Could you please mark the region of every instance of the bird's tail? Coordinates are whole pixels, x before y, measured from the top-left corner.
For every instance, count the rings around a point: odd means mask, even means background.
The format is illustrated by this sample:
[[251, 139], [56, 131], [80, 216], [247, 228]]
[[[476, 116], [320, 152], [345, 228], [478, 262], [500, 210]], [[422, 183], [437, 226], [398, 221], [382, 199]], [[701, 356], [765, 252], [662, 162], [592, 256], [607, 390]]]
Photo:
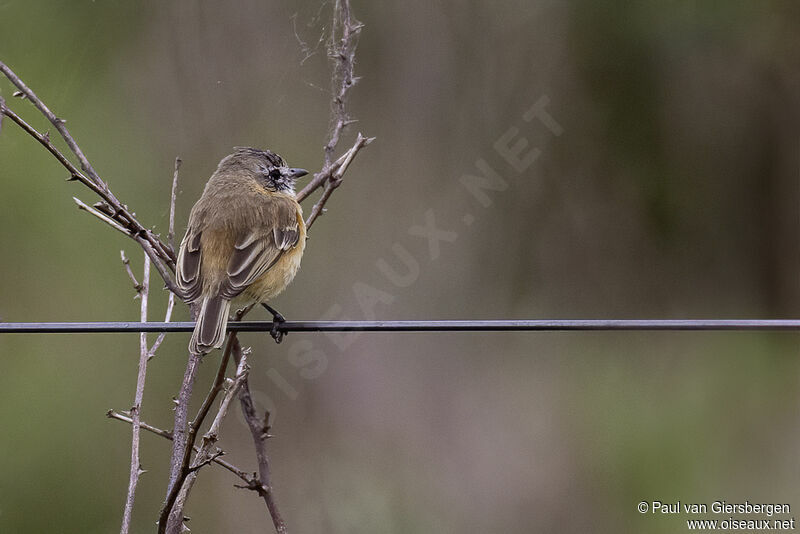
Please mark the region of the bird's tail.
[[204, 354], [215, 348], [221, 347], [225, 337], [231, 301], [218, 296], [205, 296], [203, 300], [194, 331], [190, 340], [189, 349], [194, 354]]

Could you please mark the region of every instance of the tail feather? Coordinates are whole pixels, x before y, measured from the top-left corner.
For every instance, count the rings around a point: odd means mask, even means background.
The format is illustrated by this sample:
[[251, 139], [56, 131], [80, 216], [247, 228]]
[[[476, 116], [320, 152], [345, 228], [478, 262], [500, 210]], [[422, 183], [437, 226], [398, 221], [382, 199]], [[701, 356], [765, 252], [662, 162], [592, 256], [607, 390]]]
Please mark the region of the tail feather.
[[230, 300], [217, 296], [203, 297], [202, 305], [198, 315], [196, 325], [189, 344], [190, 351], [197, 354], [204, 354], [215, 348], [220, 348], [224, 341], [230, 308]]

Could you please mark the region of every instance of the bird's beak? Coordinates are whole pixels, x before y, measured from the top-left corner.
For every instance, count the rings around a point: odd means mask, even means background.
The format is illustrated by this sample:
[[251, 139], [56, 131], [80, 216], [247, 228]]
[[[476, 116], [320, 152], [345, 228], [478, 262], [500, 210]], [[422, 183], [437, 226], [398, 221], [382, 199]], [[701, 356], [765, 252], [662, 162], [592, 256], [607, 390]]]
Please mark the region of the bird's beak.
[[304, 176], [308, 174], [308, 171], [304, 169], [300, 168], [290, 168], [288, 171], [289, 176], [292, 178], [296, 179]]

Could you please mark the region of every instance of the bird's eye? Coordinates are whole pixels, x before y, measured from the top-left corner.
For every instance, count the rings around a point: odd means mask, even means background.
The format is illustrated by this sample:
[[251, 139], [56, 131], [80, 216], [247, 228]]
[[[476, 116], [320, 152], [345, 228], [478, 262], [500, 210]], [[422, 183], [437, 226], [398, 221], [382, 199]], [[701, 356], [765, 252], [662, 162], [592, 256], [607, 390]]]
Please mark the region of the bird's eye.
[[279, 178], [281, 174], [279, 169], [277, 168], [273, 168], [269, 171], [268, 175], [272, 178], [275, 179]]

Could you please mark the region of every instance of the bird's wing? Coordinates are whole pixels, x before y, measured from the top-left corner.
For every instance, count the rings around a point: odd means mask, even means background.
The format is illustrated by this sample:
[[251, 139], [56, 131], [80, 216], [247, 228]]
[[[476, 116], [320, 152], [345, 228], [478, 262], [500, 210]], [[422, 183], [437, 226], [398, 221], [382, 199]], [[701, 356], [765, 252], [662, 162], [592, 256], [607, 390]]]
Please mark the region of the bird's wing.
[[200, 276], [201, 254], [201, 232], [193, 232], [191, 227], [187, 232], [181, 243], [176, 264], [176, 278], [178, 287], [184, 292], [184, 299], [188, 302], [192, 302], [198, 298], [202, 291], [202, 284]]
[[238, 295], [248, 286], [264, 274], [279, 260], [283, 253], [296, 245], [300, 234], [298, 226], [296, 203], [288, 199], [273, 198], [262, 214], [260, 220], [270, 221], [270, 224], [250, 229], [237, 236], [233, 252], [227, 266], [227, 278], [220, 291], [221, 296], [231, 299]]

